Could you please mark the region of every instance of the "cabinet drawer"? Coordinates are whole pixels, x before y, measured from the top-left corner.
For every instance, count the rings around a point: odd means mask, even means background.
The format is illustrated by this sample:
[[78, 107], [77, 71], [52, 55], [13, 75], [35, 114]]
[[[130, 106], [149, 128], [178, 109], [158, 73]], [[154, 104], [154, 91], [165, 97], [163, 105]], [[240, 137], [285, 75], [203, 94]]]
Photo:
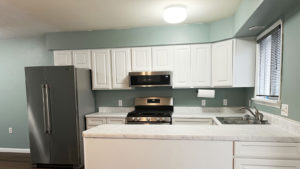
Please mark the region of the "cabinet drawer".
[[125, 124], [125, 118], [107, 118], [107, 124]]
[[300, 143], [280, 143], [260, 142], [235, 142], [235, 149], [234, 153], [235, 157], [254, 157], [259, 158], [278, 159], [300, 159]]
[[300, 161], [294, 160], [276, 160], [258, 159], [234, 159], [234, 169], [299, 169], [300, 165]]
[[87, 118], [86, 120], [87, 126], [92, 125], [90, 126], [95, 126], [99, 125], [106, 124], [106, 118]]
[[213, 120], [208, 118], [174, 118], [172, 123], [174, 124], [172, 125], [211, 125], [213, 124]]
[[87, 127], [87, 130], [98, 126], [99, 125], [87, 125], [86, 129]]

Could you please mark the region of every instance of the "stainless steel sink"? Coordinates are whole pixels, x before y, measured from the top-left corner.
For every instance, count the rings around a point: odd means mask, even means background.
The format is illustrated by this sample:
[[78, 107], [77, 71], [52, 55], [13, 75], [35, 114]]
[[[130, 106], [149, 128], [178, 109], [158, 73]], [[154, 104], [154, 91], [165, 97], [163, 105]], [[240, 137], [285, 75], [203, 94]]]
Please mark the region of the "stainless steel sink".
[[250, 124], [260, 124], [262, 125], [269, 124], [267, 120], [261, 120], [263, 121], [253, 119], [248, 116], [243, 116], [245, 117], [217, 117], [218, 120], [223, 124], [247, 124], [245, 125]]

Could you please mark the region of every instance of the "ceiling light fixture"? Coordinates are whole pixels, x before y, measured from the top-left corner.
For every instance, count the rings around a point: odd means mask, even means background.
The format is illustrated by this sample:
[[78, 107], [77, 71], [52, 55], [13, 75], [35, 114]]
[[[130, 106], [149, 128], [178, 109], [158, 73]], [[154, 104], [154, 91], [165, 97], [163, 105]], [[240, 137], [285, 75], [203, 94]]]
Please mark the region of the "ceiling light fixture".
[[180, 23], [184, 21], [187, 17], [187, 12], [185, 7], [181, 6], [169, 6], [171, 7], [167, 7], [164, 11], [163, 14], [163, 18], [167, 23], [174, 24]]

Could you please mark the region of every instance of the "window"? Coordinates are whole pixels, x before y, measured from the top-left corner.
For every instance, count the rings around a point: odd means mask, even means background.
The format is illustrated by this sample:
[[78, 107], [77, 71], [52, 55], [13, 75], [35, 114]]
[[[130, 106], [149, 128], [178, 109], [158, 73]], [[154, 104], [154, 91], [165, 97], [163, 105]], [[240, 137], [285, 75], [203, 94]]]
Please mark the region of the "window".
[[258, 36], [257, 41], [257, 58], [256, 89], [255, 98], [267, 101], [280, 101], [281, 82], [282, 54], [282, 21], [280, 20], [273, 25], [268, 29], [260, 35]]

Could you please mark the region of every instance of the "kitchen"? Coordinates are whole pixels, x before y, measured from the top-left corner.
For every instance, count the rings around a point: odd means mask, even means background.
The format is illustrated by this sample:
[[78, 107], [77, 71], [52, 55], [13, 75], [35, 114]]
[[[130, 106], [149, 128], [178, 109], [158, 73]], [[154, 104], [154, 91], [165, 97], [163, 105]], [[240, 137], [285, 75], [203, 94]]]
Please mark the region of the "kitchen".
[[[85, 168], [194, 168], [300, 168], [300, 128], [298, 79], [298, 53], [300, 6], [296, 0], [231, 0], [225, 1], [215, 0], [210, 2], [206, 0], [181, 2], [112, 1], [58, 2], [30, 0], [26, 2], [2, 0], [0, 4], [4, 27], [0, 26], [1, 38], [0, 42], [1, 76], [1, 111], [0, 168], [64, 167]], [[50, 141], [51, 145], [61, 145], [52, 150], [45, 151], [39, 146], [39, 131], [46, 137], [57, 138]], [[168, 20], [166, 11], [175, 9], [175, 19], [181, 18], [180, 23]], [[37, 77], [46, 78], [46, 81], [35, 84]], [[34, 103], [33, 95], [38, 97], [39, 103]], [[44, 156], [46, 161], [41, 162], [37, 157]], [[90, 75], [84, 75], [82, 70], [90, 71]], [[67, 115], [71, 108], [76, 114]], [[249, 106], [251, 111], [240, 108]], [[70, 71], [72, 75], [65, 75], [66, 71]], [[70, 143], [67, 149], [62, 145]], [[68, 142], [59, 142], [68, 138]], [[183, 16], [176, 15], [183, 11]]]

